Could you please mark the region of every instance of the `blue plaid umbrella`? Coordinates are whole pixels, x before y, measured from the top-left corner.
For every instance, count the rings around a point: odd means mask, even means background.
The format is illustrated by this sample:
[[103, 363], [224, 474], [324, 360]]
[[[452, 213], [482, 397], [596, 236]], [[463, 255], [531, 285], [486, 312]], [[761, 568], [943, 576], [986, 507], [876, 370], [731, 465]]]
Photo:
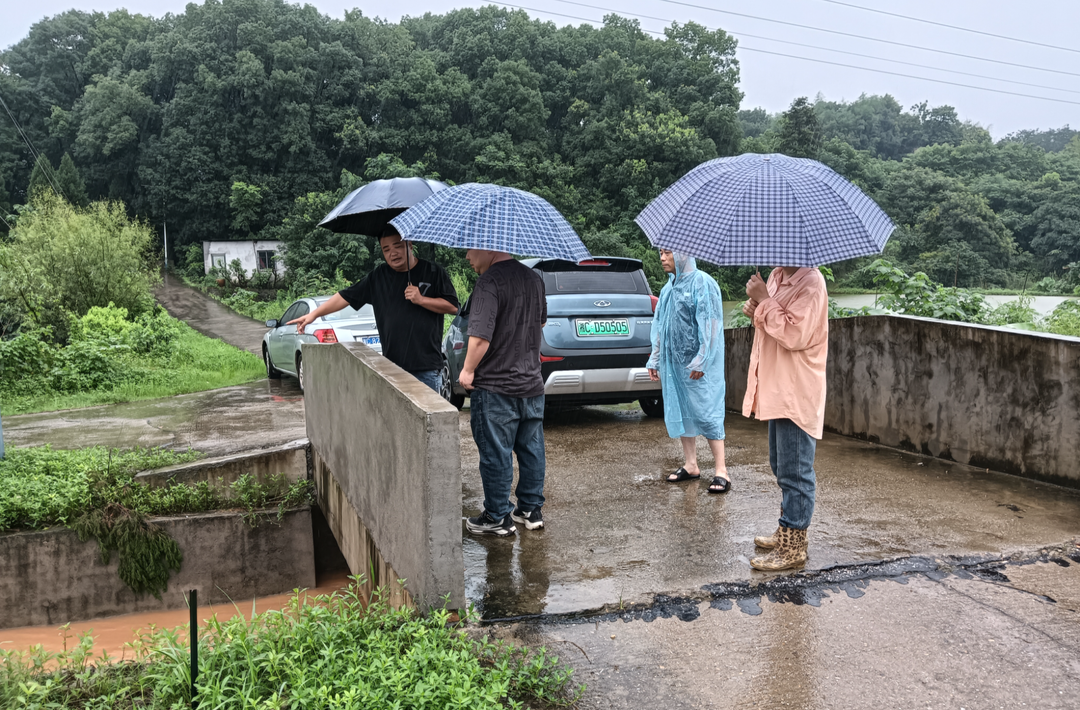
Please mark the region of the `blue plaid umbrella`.
[[662, 193], [639, 214], [635, 220], [656, 247], [687, 253], [718, 265], [816, 266], [881, 252], [895, 225], [873, 200], [866, 196], [860, 189], [820, 162], [777, 154], [746, 154], [735, 157], [717, 159], [699, 165]]
[[466, 183], [437, 192], [390, 221], [404, 239], [432, 243], [459, 249], [484, 249], [526, 256], [557, 258], [577, 263], [591, 257], [575, 231], [556, 209], [537, 195], [517, 189], [488, 184]]

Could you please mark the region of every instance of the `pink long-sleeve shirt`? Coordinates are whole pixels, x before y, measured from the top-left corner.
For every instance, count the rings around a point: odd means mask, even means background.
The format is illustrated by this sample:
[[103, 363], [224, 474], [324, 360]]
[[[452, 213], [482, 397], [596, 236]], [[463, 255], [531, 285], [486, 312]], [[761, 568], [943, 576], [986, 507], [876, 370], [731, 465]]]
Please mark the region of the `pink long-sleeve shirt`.
[[826, 364], [828, 344], [828, 296], [823, 275], [815, 268], [799, 268], [789, 279], [785, 279], [782, 268], [775, 268], [766, 282], [770, 297], [758, 304], [753, 319], [755, 332], [750, 361], [747, 389], [743, 405], [743, 416], [754, 414], [759, 420], [789, 419], [814, 438], [822, 439], [826, 390]]

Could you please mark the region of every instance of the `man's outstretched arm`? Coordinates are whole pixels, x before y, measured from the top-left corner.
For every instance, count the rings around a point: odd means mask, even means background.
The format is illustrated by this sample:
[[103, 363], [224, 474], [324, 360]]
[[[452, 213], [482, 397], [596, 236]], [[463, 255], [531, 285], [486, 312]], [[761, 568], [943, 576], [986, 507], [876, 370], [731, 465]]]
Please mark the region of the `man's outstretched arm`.
[[328, 300], [314, 310], [305, 315], [290, 321], [286, 325], [297, 324], [297, 334], [304, 334], [304, 328], [317, 318], [342, 310], [350, 304], [337, 292]]

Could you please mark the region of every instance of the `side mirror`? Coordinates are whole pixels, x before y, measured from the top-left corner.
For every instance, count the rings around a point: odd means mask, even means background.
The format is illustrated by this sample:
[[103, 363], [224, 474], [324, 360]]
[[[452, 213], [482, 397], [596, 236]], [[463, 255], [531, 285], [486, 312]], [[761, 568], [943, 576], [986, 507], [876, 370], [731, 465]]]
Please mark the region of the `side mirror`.
[[265, 326], [268, 328], [274, 328], [278, 327], [278, 320], [274, 319], [270, 319], [265, 322]]

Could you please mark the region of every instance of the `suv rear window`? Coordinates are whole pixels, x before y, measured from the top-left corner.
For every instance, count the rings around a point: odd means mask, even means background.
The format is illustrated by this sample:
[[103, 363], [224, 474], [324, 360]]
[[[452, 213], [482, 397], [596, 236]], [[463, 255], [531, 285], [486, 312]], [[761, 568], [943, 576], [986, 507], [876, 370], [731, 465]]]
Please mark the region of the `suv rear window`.
[[600, 293], [618, 293], [652, 295], [650, 290], [640, 271], [626, 272], [582, 271], [569, 271], [567, 272], [542, 272], [546, 289], [549, 294]]

